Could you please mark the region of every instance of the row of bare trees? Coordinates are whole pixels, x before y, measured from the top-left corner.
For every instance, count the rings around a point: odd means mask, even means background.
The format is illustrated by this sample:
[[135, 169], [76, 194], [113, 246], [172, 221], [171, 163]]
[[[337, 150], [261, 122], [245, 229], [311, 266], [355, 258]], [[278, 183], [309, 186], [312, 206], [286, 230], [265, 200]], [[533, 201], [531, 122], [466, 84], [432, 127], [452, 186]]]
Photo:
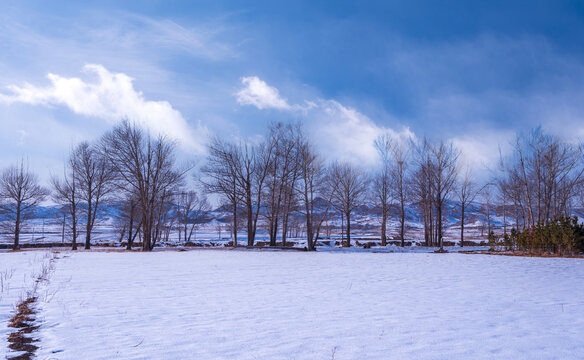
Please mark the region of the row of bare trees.
[[381, 208], [381, 243], [386, 246], [388, 220], [392, 203], [396, 200], [399, 206], [400, 241], [403, 247], [406, 236], [406, 209], [413, 201], [424, 209], [424, 220], [428, 245], [437, 244], [442, 245], [443, 211], [446, 201], [455, 190], [458, 171], [457, 161], [460, 154], [451, 144], [443, 142], [435, 144], [425, 139], [419, 147], [410, 139], [396, 139], [389, 135], [380, 135], [375, 144], [379, 154], [380, 163], [373, 177], [362, 168], [348, 162], [334, 162], [326, 166], [300, 124], [286, 124], [276, 123], [271, 125], [265, 138], [258, 143], [242, 140], [231, 142], [219, 137], [212, 139], [209, 146], [209, 157], [203, 170], [207, 180], [205, 184], [208, 192], [220, 195], [231, 208], [235, 241], [237, 241], [237, 216], [241, 214], [247, 218], [247, 246], [253, 246], [259, 217], [263, 215], [269, 235], [271, 247], [277, 245], [278, 233], [281, 232], [281, 244], [285, 246], [289, 216], [293, 213], [302, 214], [306, 220], [307, 248], [313, 249], [322, 224], [329, 216], [332, 209], [341, 214], [346, 225], [346, 247], [351, 245], [351, 225], [354, 212], [371, 199]]
[[571, 217], [574, 206], [582, 206], [584, 172], [583, 149], [581, 144], [567, 142], [557, 137], [545, 133], [540, 127], [529, 133], [517, 136], [512, 156], [502, 159], [495, 184], [505, 216], [510, 209], [516, 225], [522, 229], [534, 227], [538, 224], [545, 224], [561, 217]]
[[118, 211], [116, 221], [121, 241], [126, 241], [128, 250], [139, 237], [143, 250], [151, 250], [159, 240], [169, 238], [171, 231], [178, 229], [179, 239], [191, 242], [196, 227], [211, 209], [206, 194], [213, 194], [230, 213], [233, 246], [237, 246], [240, 234], [245, 233], [247, 246], [255, 246], [258, 227], [268, 232], [270, 246], [286, 246], [293, 219], [303, 218], [308, 250], [313, 250], [324, 226], [334, 213], [341, 214], [346, 237], [343, 246], [351, 246], [352, 223], [356, 212], [365, 204], [374, 204], [380, 211], [381, 245], [387, 245], [389, 224], [396, 223], [399, 241], [403, 247], [408, 236], [408, 212], [416, 208], [422, 219], [425, 245], [443, 247], [446, 208], [456, 209], [460, 227], [460, 245], [464, 245], [466, 213], [473, 204], [485, 208], [491, 234], [491, 211], [503, 213], [505, 235], [508, 226], [527, 228], [572, 214], [574, 207], [581, 205], [584, 167], [581, 147], [545, 133], [540, 129], [518, 136], [512, 153], [502, 158], [491, 178], [478, 182], [468, 167], [461, 166], [461, 152], [451, 142], [397, 137], [383, 133], [375, 141], [379, 162], [372, 172], [348, 162], [334, 162], [327, 164], [300, 123], [272, 123], [263, 138], [229, 140], [225, 137], [213, 137], [208, 144], [208, 156], [201, 170], [202, 192], [195, 191], [187, 176], [192, 167], [177, 165], [174, 142], [162, 136], [154, 137], [134, 123], [123, 121], [93, 143], [83, 142], [71, 150], [61, 176], [52, 178], [50, 190], [39, 185], [37, 177], [26, 166], [24, 161], [3, 171], [0, 178], [0, 194], [3, 216], [10, 219], [10, 233], [14, 234], [14, 248], [18, 247], [22, 224], [38, 204], [49, 197], [63, 207], [70, 229], [73, 249], [77, 248], [78, 233], [85, 233], [85, 248], [90, 248], [96, 223], [105, 204], [115, 203]]
[[195, 225], [208, 208], [206, 198], [184, 185], [189, 167], [177, 167], [175, 156], [175, 142], [162, 136], [153, 137], [137, 124], [124, 120], [94, 143], [82, 142], [72, 149], [65, 163], [62, 176], [52, 176], [50, 189], [41, 186], [36, 175], [25, 166], [24, 161], [3, 171], [0, 180], [0, 194], [3, 216], [9, 220], [2, 223], [10, 224], [10, 233], [14, 234], [14, 249], [18, 248], [22, 223], [29, 218], [37, 205], [50, 197], [63, 208], [71, 233], [72, 248], [77, 250], [77, 240], [82, 224], [85, 235], [85, 248], [89, 250], [97, 219], [106, 202], [118, 206], [121, 239], [126, 235], [129, 249], [139, 233], [143, 250], [152, 250], [158, 240], [169, 234], [169, 217], [173, 217], [181, 226], [181, 233], [187, 241], [192, 237]]
[[512, 152], [505, 156], [501, 156], [499, 168], [492, 171], [493, 175], [481, 184], [474, 178], [469, 167], [463, 168], [460, 163], [461, 152], [448, 142], [432, 142], [425, 139], [419, 142], [411, 141], [407, 142], [384, 135], [379, 137], [376, 142], [382, 166], [374, 178], [374, 188], [377, 201], [382, 210], [382, 243], [384, 243], [386, 215], [389, 201], [399, 205], [400, 239], [404, 240], [404, 199], [411, 200], [410, 204], [418, 206], [423, 215], [425, 240], [427, 245], [443, 246], [443, 220], [446, 201], [456, 202], [459, 208], [460, 234], [460, 245], [464, 246], [465, 215], [468, 208], [478, 200], [484, 211], [488, 226], [488, 234], [492, 233], [491, 212], [503, 213], [503, 236], [507, 236], [510, 213], [514, 214], [513, 228], [534, 228], [538, 223], [543, 225], [563, 217], [571, 217], [575, 208], [583, 205], [584, 165], [583, 147], [579, 144], [568, 142], [558, 137], [545, 133], [540, 127], [528, 133], [517, 135]]
[[87, 142], [82, 142], [72, 150], [64, 168], [62, 177], [55, 177], [51, 179], [53, 190], [53, 197], [56, 202], [63, 205], [64, 209], [71, 217], [72, 240], [72, 248], [76, 251], [79, 218], [83, 212], [85, 216], [85, 250], [90, 248], [92, 232], [99, 212], [104, 201], [114, 189], [114, 172], [96, 145], [91, 145]]
[[[452, 198], [457, 189], [460, 153], [452, 144], [444, 141], [432, 142], [427, 139], [417, 142], [413, 139], [396, 138], [387, 134], [379, 136], [375, 143], [380, 159], [379, 169], [374, 176], [373, 186], [376, 202], [381, 209], [381, 244], [386, 245], [386, 226], [391, 203], [398, 207], [399, 239], [403, 247], [405, 243], [406, 233], [406, 211], [409, 205], [418, 206], [423, 216], [425, 243], [429, 246], [437, 245], [443, 248], [443, 221], [446, 202]], [[464, 206], [462, 206], [462, 223], [464, 220]], [[464, 200], [468, 203], [468, 195], [463, 195]], [[464, 186], [458, 189], [465, 191]]]
[[313, 249], [314, 237], [320, 230], [323, 214], [316, 209], [321, 198], [324, 179], [324, 166], [300, 125], [276, 123], [270, 126], [267, 137], [261, 141], [253, 142], [242, 140], [229, 142], [219, 137], [212, 138], [208, 147], [208, 159], [202, 170], [205, 177], [204, 184], [207, 192], [219, 195], [231, 208], [234, 245], [237, 246], [238, 214], [242, 214], [247, 219], [247, 246], [253, 246], [261, 213], [268, 232], [271, 246], [277, 245], [278, 232], [282, 234], [282, 245], [286, 246], [286, 238], [291, 214], [298, 212], [305, 213], [308, 247]]

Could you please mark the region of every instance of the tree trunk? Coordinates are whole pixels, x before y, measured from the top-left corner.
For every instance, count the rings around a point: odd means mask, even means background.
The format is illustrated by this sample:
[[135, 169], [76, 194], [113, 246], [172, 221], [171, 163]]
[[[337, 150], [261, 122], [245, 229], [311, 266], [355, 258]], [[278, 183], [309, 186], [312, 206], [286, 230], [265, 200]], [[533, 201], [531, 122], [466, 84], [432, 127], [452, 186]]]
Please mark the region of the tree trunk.
[[442, 202], [440, 201], [437, 207], [437, 235], [440, 248], [440, 250], [443, 250], [443, 244], [442, 225]]
[[491, 225], [490, 210], [490, 206], [488, 201], [486, 205], [487, 209], [487, 224], [488, 222], [487, 230], [487, 234], [490, 235], [491, 231]]
[[78, 250], [78, 248], [77, 243], [75, 238], [73, 238], [72, 243], [72, 248], [70, 249], [74, 250]]
[[88, 200], [88, 211], [87, 215], [86, 234], [85, 245], [85, 249], [90, 249], [91, 231], [92, 208], [92, 206], [91, 198], [88, 199]]
[[237, 204], [234, 200], [233, 205], [233, 236], [234, 238], [233, 243], [233, 247], [237, 247]]
[[463, 204], [461, 207], [461, 230], [460, 243], [460, 247], [464, 247], [464, 227], [465, 211], [465, 207]]
[[515, 227], [518, 232], [519, 230], [519, 210], [517, 205], [516, 203], [514, 204], [515, 210]]
[[307, 247], [309, 251], [313, 251], [315, 248], [313, 239], [314, 239], [312, 224], [313, 207], [312, 203], [309, 199], [308, 181], [305, 180], [304, 185], [305, 183], [304, 190], [304, 199], [306, 215], [306, 227], [307, 243]]
[[384, 203], [382, 206], [382, 215], [381, 234], [381, 246], [386, 246], [387, 244], [386, 230], [387, 222], [387, 211], [386, 206]]
[[404, 204], [405, 200], [403, 197], [403, 189], [401, 189], [400, 200], [401, 209], [400, 212], [400, 231], [401, 247], [405, 247], [405, 206]]
[[272, 219], [271, 217], [269, 226], [270, 236], [270, 246], [276, 246], [277, 233], [278, 229], [278, 220], [277, 215], [273, 214], [272, 215]]
[[506, 207], [504, 202], [503, 207], [503, 214], [504, 230], [504, 236], [505, 238], [507, 234], [507, 230], [506, 213]]
[[254, 243], [255, 239], [256, 232], [257, 228], [257, 223], [259, 218], [260, 208], [260, 202], [261, 200], [258, 194], [257, 202], [256, 211], [253, 217], [252, 228], [252, 244]]
[[253, 246], [254, 244], [253, 231], [253, 208], [251, 199], [251, 195], [248, 194], [246, 201], [247, 212], [247, 223], [248, 221], [247, 228], [248, 246]]
[[428, 213], [427, 205], [425, 203], [423, 206], [423, 212], [424, 230], [424, 234], [425, 246], [428, 247], [430, 246], [430, 235], [429, 228], [428, 223], [429, 225], [428, 216], [429, 218]]
[[14, 241], [13, 250], [15, 250], [19, 249], [20, 226], [21, 208], [21, 206], [19, 202], [17, 203], [16, 216], [15, 226]]
[[350, 247], [351, 245], [350, 225], [350, 213], [346, 213], [347, 227], [347, 236], [346, 247]]
[[150, 220], [146, 214], [143, 217], [142, 228], [143, 232], [142, 248], [143, 251], [150, 251], [151, 249], [152, 230]]
[[282, 246], [286, 246], [287, 235], [288, 227], [288, 214], [286, 214], [283, 216], [282, 223]]
[[66, 220], [66, 216], [65, 213], [63, 217], [62, 228], [62, 244], [64, 243], [65, 233]]
[[78, 248], [76, 239], [77, 237], [77, 224], [76, 217], [73, 213], [72, 218], [72, 237], [73, 235], [72, 244], [72, 250], [77, 250], [77, 248]]
[[131, 250], [132, 248], [133, 239], [132, 235], [133, 227], [133, 207], [131, 210], [130, 216], [129, 227], [128, 240], [126, 248], [127, 250]]
[[345, 238], [345, 228], [344, 224], [345, 218], [344, 214], [341, 213], [341, 245], [344, 246]]
[[314, 236], [312, 226], [312, 224], [309, 218], [310, 218], [310, 215], [307, 215], [307, 247], [309, 251], [313, 251], [315, 249], [314, 240]]

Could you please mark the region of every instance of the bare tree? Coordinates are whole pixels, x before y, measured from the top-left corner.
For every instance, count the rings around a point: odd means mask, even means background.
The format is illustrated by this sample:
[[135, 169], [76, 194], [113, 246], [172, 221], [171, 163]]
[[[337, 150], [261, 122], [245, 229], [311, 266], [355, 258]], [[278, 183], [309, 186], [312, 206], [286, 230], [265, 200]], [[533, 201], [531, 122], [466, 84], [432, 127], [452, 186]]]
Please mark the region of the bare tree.
[[230, 204], [232, 216], [232, 222], [233, 244], [236, 248], [238, 244], [238, 207], [241, 201], [241, 193], [238, 188], [237, 173], [235, 169], [237, 153], [235, 146], [218, 137], [213, 137], [208, 145], [208, 155], [206, 164], [203, 166], [202, 171], [206, 176], [202, 181], [204, 188], [207, 193], [219, 195]]
[[469, 166], [465, 172], [461, 182], [457, 188], [457, 195], [460, 202], [461, 212], [460, 223], [461, 221], [460, 246], [463, 247], [464, 245], [464, 237], [465, 217], [465, 213], [467, 209], [472, 203], [475, 199], [481, 189], [477, 189], [477, 187], [472, 179], [472, 173]]
[[380, 159], [380, 166], [373, 178], [373, 190], [375, 201], [381, 208], [381, 246], [387, 246], [387, 222], [391, 204], [392, 184], [392, 153], [393, 141], [389, 134], [380, 135], [375, 141], [375, 145]]
[[[73, 152], [72, 152], [64, 168], [64, 173], [62, 178], [52, 177], [51, 181], [53, 186], [53, 199], [64, 207], [64, 212], [71, 217], [72, 245], [72, 250], [77, 250], [78, 220], [80, 198], [80, 191], [78, 187], [78, 182], [77, 175], [74, 169], [72, 161], [73, 157]], [[64, 231], [65, 222], [63, 225], [63, 235]]]
[[[257, 229], [257, 224], [262, 202], [262, 197], [263, 191], [271, 164], [276, 159], [273, 155], [276, 145], [273, 141], [267, 141], [256, 146], [246, 145], [242, 145], [242, 155], [239, 159], [241, 160], [239, 169], [241, 170], [239, 178], [245, 199], [248, 221], [248, 246], [253, 246]], [[255, 202], [252, 198], [255, 193]]]
[[515, 225], [514, 227], [518, 230], [527, 228], [527, 212], [525, 204], [524, 189], [520, 175], [516, 167], [508, 166], [502, 157], [501, 159], [500, 164], [500, 170], [499, 177], [495, 179], [498, 186], [498, 189], [504, 199], [504, 204], [508, 200], [512, 201], [512, 206], [514, 210]]
[[207, 214], [210, 210], [210, 205], [206, 197], [199, 194], [193, 190], [188, 191], [184, 191], [177, 195], [176, 212], [178, 222], [180, 226], [180, 232], [185, 242], [191, 241], [192, 236], [195, 231], [197, 226]]
[[434, 199], [436, 210], [436, 223], [437, 239], [441, 250], [443, 250], [443, 217], [444, 203], [449, 197], [455, 186], [458, 172], [457, 162], [460, 155], [459, 151], [455, 149], [452, 143], [446, 143], [443, 141], [433, 144], [429, 144], [428, 148], [430, 156], [430, 174], [431, 184], [434, 194]]
[[45, 199], [49, 192], [39, 184], [37, 175], [33, 173], [24, 165], [24, 161], [22, 159], [20, 164], [11, 166], [5, 169], [0, 176], [0, 198], [2, 201], [2, 211], [10, 220], [10, 227], [11, 231], [14, 235], [14, 242], [13, 249], [19, 249], [20, 234], [24, 223], [32, 214], [36, 206]]
[[247, 220], [247, 226], [248, 246], [253, 246], [254, 244], [257, 227], [262, 201], [262, 195], [270, 167], [271, 162], [273, 158], [274, 145], [273, 140], [256, 145], [243, 142], [238, 145], [233, 145], [234, 164], [236, 188], [244, 203]]
[[498, 192], [498, 196], [500, 201], [502, 205], [503, 215], [503, 236], [506, 242], [507, 238], [507, 219], [508, 201], [513, 198], [513, 194], [511, 182], [511, 178], [506, 176], [505, 167], [505, 161], [499, 149], [500, 155], [499, 167], [498, 172], [493, 181], [496, 186]]
[[415, 157], [416, 167], [412, 179], [412, 191], [416, 203], [422, 212], [423, 216], [425, 246], [435, 246], [437, 239], [435, 228], [435, 192], [432, 185], [433, 181], [433, 169], [434, 167], [430, 150], [430, 144], [427, 140], [423, 140], [419, 145], [415, 147]]
[[168, 197], [176, 192], [177, 187], [181, 186], [186, 170], [178, 170], [175, 165], [175, 143], [160, 135], [155, 140], [137, 125], [128, 121], [123, 121], [112, 130], [104, 135], [101, 142], [102, 152], [113, 168], [118, 179], [119, 187], [129, 194], [135, 194], [142, 219], [141, 226], [143, 237], [143, 251], [151, 251], [156, 243], [157, 235], [156, 223], [160, 218]]
[[163, 192], [156, 204], [153, 224], [152, 247], [159, 241], [163, 241], [168, 242], [172, 228], [177, 217], [173, 215], [173, 203], [176, 196], [176, 192], [180, 191], [178, 185], [177, 187]]
[[321, 192], [324, 180], [324, 167], [322, 161], [318, 156], [315, 150], [310, 142], [304, 134], [302, 134], [299, 143], [299, 180], [297, 185], [299, 194], [301, 194], [304, 215], [306, 220], [306, 227], [307, 247], [310, 251], [315, 250], [315, 241], [318, 237], [320, 227], [329, 209], [326, 209], [320, 216], [317, 211], [317, 197]]
[[527, 135], [518, 135], [516, 139], [514, 153], [505, 170], [508, 174], [508, 179], [515, 180], [508, 185], [517, 184], [521, 190], [520, 199], [526, 214], [527, 224], [532, 227], [537, 223], [545, 223], [562, 215], [569, 216], [573, 200], [582, 181], [584, 169], [582, 157], [578, 147], [573, 144], [562, 141], [558, 138], [544, 133], [539, 127]]
[[86, 142], [81, 142], [74, 150], [71, 155], [71, 165], [77, 179], [77, 183], [78, 195], [82, 202], [86, 213], [85, 228], [85, 249], [90, 249], [92, 232], [99, 212], [104, 201], [113, 188], [114, 171], [112, 167], [108, 164], [105, 156], [98, 149]]
[[394, 197], [399, 200], [399, 207], [400, 235], [401, 247], [404, 247], [405, 243], [405, 209], [408, 198], [408, 191], [407, 186], [409, 165], [411, 153], [409, 143], [402, 141], [396, 141], [391, 148], [394, 163], [391, 171]]
[[118, 215], [116, 219], [121, 243], [126, 237], [126, 249], [131, 250], [136, 237], [139, 235], [142, 223], [141, 222], [142, 217], [140, 213], [138, 197], [134, 194], [130, 193], [120, 193], [121, 200], [115, 203], [118, 211]]
[[[240, 201], [244, 207], [247, 224], [247, 246], [253, 246], [262, 202], [262, 196], [274, 157], [275, 144], [273, 139], [259, 144], [254, 144], [247, 142], [232, 143], [216, 137], [210, 141], [207, 163], [203, 168], [203, 172], [208, 176], [204, 183], [208, 192], [220, 194], [232, 202], [233, 227], [237, 229], [237, 206]], [[237, 239], [235, 234], [234, 246], [237, 246]]]
[[367, 189], [368, 179], [363, 171], [346, 162], [342, 163], [336, 162], [331, 165], [328, 180], [328, 185], [332, 191], [332, 202], [339, 212], [341, 212], [346, 219], [347, 223], [347, 242], [343, 245], [350, 248], [351, 234], [351, 215], [356, 208], [362, 203], [363, 197]]
[[498, 199], [500, 202], [503, 214], [503, 237], [507, 240], [507, 216], [508, 202], [511, 196], [512, 192], [512, 187], [504, 176], [495, 179], [494, 183], [496, 186], [496, 190], [498, 194]]
[[286, 236], [288, 228], [288, 220], [291, 212], [294, 207], [296, 196], [295, 187], [298, 180], [300, 163], [299, 138], [301, 131], [300, 125], [294, 126], [291, 124], [273, 123], [270, 127], [269, 131], [268, 142], [273, 148], [272, 155], [272, 159], [267, 159], [266, 165], [268, 168], [265, 190], [266, 191], [265, 198], [265, 216], [268, 223], [268, 230], [270, 238], [270, 246], [276, 245], [278, 231], [281, 223], [282, 243], [284, 247], [286, 244]]
[[493, 230], [491, 222], [491, 209], [493, 198], [493, 184], [488, 183], [481, 190], [480, 194], [484, 203], [484, 212], [487, 223], [487, 234], [490, 235]]

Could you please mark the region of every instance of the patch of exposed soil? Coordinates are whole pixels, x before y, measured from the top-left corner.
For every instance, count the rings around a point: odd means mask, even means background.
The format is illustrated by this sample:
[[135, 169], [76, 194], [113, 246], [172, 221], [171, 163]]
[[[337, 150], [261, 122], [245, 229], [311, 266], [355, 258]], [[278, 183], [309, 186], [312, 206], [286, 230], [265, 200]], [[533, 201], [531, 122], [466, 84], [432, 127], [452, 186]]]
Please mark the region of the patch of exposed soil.
[[33, 358], [38, 346], [33, 344], [39, 340], [33, 338], [30, 334], [38, 330], [39, 327], [35, 325], [35, 317], [36, 311], [34, 308], [34, 304], [38, 298], [35, 297], [30, 297], [17, 305], [17, 312], [9, 321], [8, 327], [15, 328], [15, 331], [10, 334], [8, 338], [9, 348], [16, 352], [22, 352], [24, 353], [11, 357], [7, 357], [7, 359], [16, 360], [28, 360]]

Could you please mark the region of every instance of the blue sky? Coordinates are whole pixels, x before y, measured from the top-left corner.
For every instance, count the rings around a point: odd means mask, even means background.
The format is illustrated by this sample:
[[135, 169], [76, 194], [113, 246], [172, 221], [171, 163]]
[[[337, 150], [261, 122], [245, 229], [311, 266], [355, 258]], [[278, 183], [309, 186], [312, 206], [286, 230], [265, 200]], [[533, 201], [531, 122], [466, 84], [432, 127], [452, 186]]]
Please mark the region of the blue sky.
[[363, 164], [375, 163], [372, 140], [385, 131], [400, 137], [429, 137], [453, 140], [476, 168], [494, 167], [500, 146], [505, 152], [515, 133], [539, 126], [573, 141], [584, 137], [584, 3], [580, 1], [386, 1], [382, 2], [306, 1], [282, 2], [220, 1], [154, 1], [34, 2], [0, 1], [0, 152], [0, 166], [5, 166], [23, 156], [43, 175], [60, 172], [68, 149], [81, 139], [96, 139], [122, 116], [144, 122], [153, 131], [161, 131], [179, 139], [182, 158], [203, 157], [207, 135], [259, 137], [271, 120], [302, 120], [327, 159], [345, 159]]

